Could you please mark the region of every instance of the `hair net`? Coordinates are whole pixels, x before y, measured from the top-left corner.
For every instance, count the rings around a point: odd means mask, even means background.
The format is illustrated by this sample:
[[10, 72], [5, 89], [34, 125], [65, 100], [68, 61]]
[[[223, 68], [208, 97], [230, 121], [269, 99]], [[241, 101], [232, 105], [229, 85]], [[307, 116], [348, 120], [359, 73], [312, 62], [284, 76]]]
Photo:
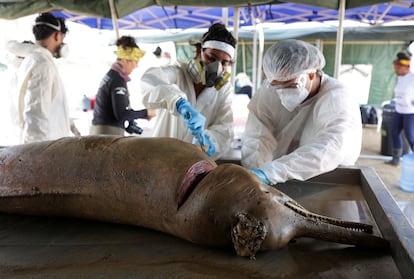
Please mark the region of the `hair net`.
[[285, 40], [271, 46], [266, 52], [264, 58], [263, 67], [264, 73], [269, 81], [275, 80], [280, 81], [284, 81], [292, 79], [307, 71], [320, 70], [325, 66], [325, 59], [322, 53], [314, 46], [308, 43], [302, 41], [290, 39], [291, 40]]

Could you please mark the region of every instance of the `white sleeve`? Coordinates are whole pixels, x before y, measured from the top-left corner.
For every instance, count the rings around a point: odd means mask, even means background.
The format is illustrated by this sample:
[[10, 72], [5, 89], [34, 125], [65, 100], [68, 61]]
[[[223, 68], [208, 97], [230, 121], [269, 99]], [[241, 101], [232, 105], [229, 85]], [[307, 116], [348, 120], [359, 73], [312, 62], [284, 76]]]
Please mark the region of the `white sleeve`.
[[186, 94], [182, 92], [176, 84], [177, 82], [177, 76], [181, 70], [177, 66], [171, 65], [171, 66], [151, 68], [146, 71], [141, 79], [141, 90], [143, 98], [142, 101], [143, 105], [148, 109], [167, 109], [171, 113], [177, 115], [176, 103], [181, 97], [186, 99]]
[[34, 50], [39, 47], [39, 46], [29, 43], [20, 43], [15, 40], [11, 40], [7, 42], [6, 46], [7, 50], [14, 54], [14, 55], [22, 57], [25, 57], [30, 54]]
[[26, 93], [24, 99], [24, 109], [23, 116], [24, 120], [23, 137], [24, 142], [30, 142], [46, 140], [48, 139], [49, 129], [49, 113], [52, 100], [52, 91], [53, 81], [56, 74], [53, 67], [49, 67], [46, 63], [39, 63], [32, 65], [21, 65], [23, 66], [27, 66], [26, 76], [28, 76], [27, 82]]
[[242, 165], [248, 168], [259, 168], [260, 165], [273, 159], [272, 151], [276, 148], [277, 144], [276, 140], [273, 135], [271, 120], [263, 117], [259, 119], [258, 113], [262, 95], [260, 91], [253, 97], [248, 106], [249, 113], [245, 129], [242, 140], [241, 161]]

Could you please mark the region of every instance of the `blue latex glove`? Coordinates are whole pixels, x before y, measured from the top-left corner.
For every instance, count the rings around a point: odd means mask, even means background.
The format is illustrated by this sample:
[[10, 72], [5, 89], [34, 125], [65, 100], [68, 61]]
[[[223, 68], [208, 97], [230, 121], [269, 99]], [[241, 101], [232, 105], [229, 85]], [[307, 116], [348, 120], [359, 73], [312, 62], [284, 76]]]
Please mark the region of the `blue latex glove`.
[[258, 177], [259, 177], [260, 180], [264, 183], [270, 185], [270, 182], [263, 171], [259, 169], [250, 169], [250, 171]]
[[192, 135], [202, 134], [204, 130], [206, 118], [200, 113], [192, 107], [188, 101], [184, 99], [181, 99], [177, 101], [176, 105], [178, 113], [182, 116], [184, 120]]
[[[208, 136], [203, 133], [198, 135], [200, 135], [201, 142], [202, 140], [201, 145], [203, 146], [203, 150], [207, 150], [204, 152], [209, 156], [211, 157], [215, 152], [215, 146]], [[200, 144], [198, 137], [195, 137], [193, 141], [194, 144]]]

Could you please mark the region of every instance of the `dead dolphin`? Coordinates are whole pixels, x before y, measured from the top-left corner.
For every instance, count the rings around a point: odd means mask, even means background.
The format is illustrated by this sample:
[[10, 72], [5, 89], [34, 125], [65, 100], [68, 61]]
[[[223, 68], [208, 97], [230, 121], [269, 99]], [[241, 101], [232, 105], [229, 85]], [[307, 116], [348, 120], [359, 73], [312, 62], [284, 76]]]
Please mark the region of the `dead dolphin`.
[[146, 138], [130, 137], [90, 136], [77, 138], [69, 138], [9, 147], [0, 150], [0, 211], [9, 213], [86, 218], [111, 222], [136, 225], [168, 233], [195, 243], [216, 246], [233, 246], [238, 255], [253, 258], [259, 250], [277, 249], [286, 245], [290, 240], [300, 237], [310, 237], [347, 244], [378, 247], [387, 247], [387, 241], [372, 234], [372, 225], [343, 221], [314, 214], [306, 210], [289, 197], [274, 188], [264, 184], [243, 167], [233, 164], [217, 165], [194, 145], [170, 138]]

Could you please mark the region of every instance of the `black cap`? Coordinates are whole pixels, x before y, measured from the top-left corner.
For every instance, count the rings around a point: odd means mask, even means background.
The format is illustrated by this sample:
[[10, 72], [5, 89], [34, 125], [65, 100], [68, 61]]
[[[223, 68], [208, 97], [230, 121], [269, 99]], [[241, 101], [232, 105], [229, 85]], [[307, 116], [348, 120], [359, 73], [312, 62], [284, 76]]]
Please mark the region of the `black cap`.
[[411, 60], [411, 58], [412, 54], [410, 52], [406, 51], [401, 51], [397, 53], [397, 59], [410, 60]]
[[405, 66], [409, 66], [412, 54], [408, 51], [401, 51], [396, 54], [397, 58], [392, 62], [395, 64], [397, 64]]

